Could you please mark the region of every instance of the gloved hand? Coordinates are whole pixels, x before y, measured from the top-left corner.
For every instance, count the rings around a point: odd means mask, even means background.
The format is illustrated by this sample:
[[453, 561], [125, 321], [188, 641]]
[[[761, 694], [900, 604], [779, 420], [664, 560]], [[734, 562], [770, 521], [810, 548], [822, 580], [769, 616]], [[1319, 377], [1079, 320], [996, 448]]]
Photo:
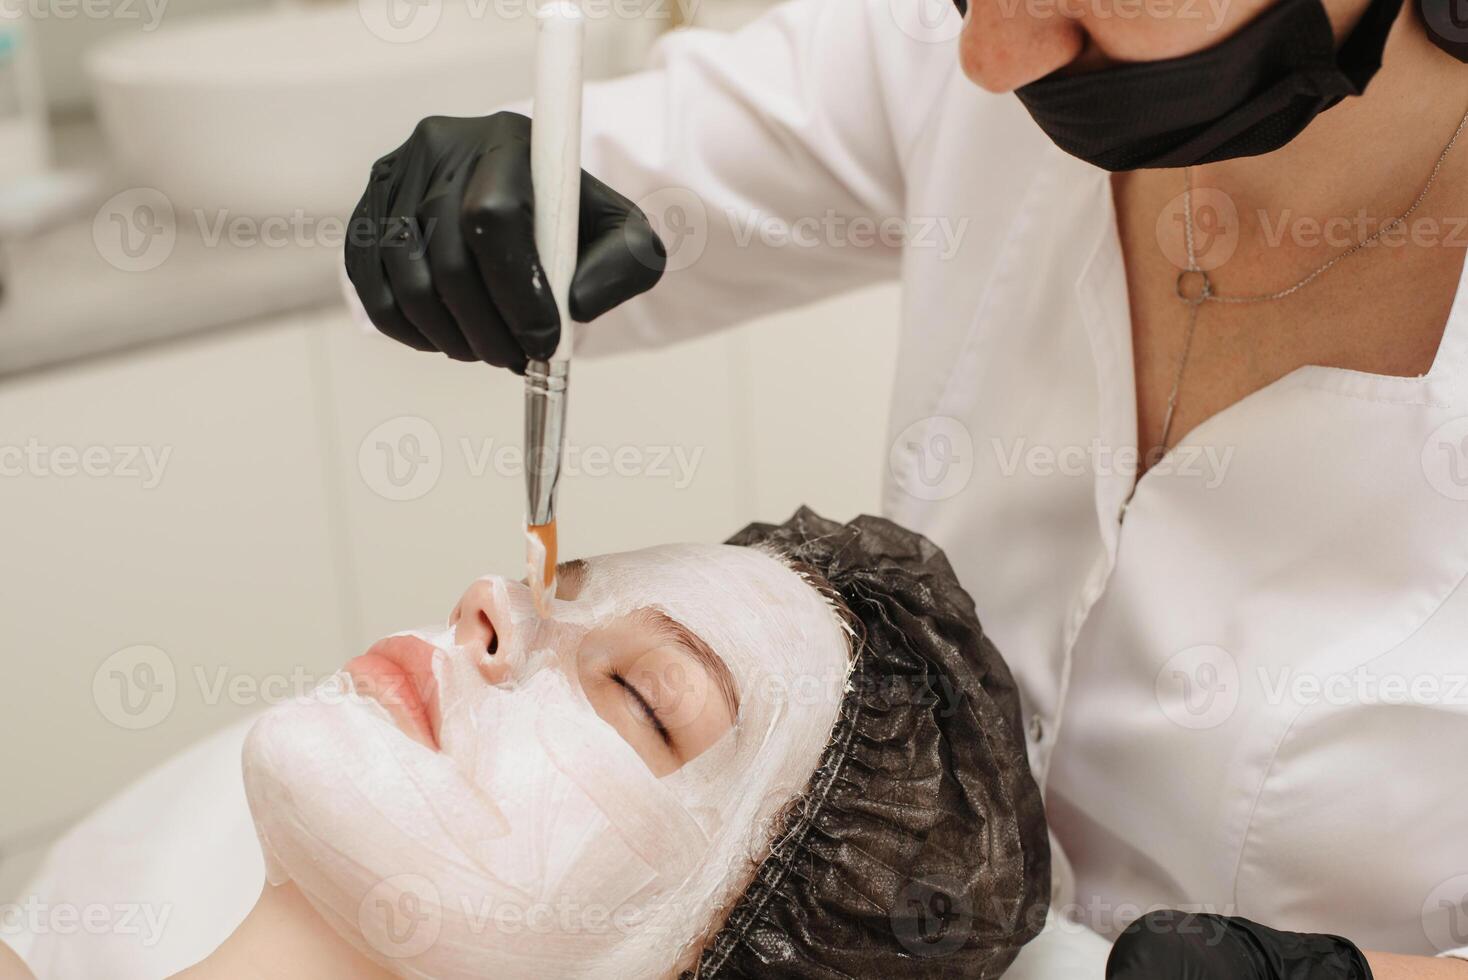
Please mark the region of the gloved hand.
[[1130, 925], [1118, 938], [1108, 959], [1106, 980], [1372, 980], [1372, 973], [1362, 952], [1350, 941], [1336, 936], [1280, 932], [1242, 918], [1168, 911], [1151, 912]]
[[[369, 317], [382, 333], [418, 350], [438, 350], [457, 361], [477, 360], [523, 372], [527, 359], [548, 359], [560, 339], [560, 321], [534, 241], [529, 117], [501, 111], [481, 118], [430, 117], [421, 121], [405, 144], [376, 162], [347, 234], [345, 269]], [[585, 323], [655, 285], [665, 268], [666, 250], [644, 214], [629, 200], [583, 171], [581, 184], [578, 263], [570, 289], [570, 315]]]

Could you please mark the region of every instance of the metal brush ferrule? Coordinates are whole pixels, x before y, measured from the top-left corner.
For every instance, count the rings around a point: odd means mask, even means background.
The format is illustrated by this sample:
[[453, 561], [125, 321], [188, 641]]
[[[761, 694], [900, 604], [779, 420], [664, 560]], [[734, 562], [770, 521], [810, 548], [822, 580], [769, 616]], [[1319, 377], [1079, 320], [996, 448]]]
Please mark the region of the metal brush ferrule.
[[525, 471], [528, 509], [527, 523], [533, 526], [549, 524], [555, 517], [556, 496], [564, 447], [569, 368], [569, 360], [547, 361], [532, 360], [527, 363], [525, 398]]

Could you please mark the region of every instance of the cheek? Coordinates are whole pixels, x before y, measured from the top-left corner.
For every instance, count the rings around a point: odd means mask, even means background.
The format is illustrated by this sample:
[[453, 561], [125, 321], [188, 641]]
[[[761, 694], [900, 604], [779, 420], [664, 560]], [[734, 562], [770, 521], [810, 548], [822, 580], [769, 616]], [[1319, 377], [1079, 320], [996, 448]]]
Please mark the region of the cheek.
[[1214, 46], [1236, 32], [1277, 0], [1056, 0], [1065, 9], [1071, 4], [1078, 12], [1076, 21], [1090, 40], [1084, 58], [1074, 66], [1078, 70], [1100, 70], [1117, 64], [1163, 60], [1187, 56]]
[[[1223, 38], [1222, 25], [1211, 13], [1209, 0], [1154, 0], [1146, 0], [1149, 6], [1127, 16], [1088, 17], [1084, 24], [1091, 48], [1086, 64], [1076, 66], [1078, 70], [1101, 70], [1117, 64], [1163, 60], [1189, 55], [1212, 46]], [[1235, 3], [1215, 0], [1213, 4], [1232, 19], [1237, 16]]]

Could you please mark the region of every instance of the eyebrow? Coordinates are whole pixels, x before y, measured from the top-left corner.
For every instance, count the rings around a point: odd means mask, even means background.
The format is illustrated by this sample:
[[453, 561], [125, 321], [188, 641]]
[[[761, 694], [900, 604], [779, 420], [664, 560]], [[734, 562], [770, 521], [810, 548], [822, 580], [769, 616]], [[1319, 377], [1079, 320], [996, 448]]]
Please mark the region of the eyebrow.
[[583, 581], [586, 569], [586, 563], [582, 558], [558, 563], [556, 570], [556, 598], [567, 600], [574, 599], [579, 594]]
[[684, 625], [657, 608], [646, 608], [638, 611], [637, 615], [644, 618], [648, 626], [660, 633], [667, 639], [688, 652], [713, 680], [718, 687], [731, 716], [737, 720], [739, 712], [739, 696], [733, 677], [726, 663], [703, 639]]

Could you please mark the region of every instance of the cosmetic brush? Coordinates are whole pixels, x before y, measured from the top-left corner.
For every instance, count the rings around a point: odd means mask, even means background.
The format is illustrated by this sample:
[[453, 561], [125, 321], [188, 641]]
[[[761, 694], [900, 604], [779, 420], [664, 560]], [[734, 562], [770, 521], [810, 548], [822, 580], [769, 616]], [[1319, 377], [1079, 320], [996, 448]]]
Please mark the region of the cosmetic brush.
[[577, 258], [580, 184], [581, 101], [583, 69], [584, 17], [580, 8], [568, 0], [549, 0], [538, 5], [531, 138], [531, 170], [534, 199], [534, 240], [560, 319], [559, 345], [548, 360], [530, 360], [525, 371], [526, 527], [528, 577], [538, 611], [543, 617], [555, 592], [558, 543], [556, 497], [564, 451], [569, 372], [574, 333], [568, 298]]

